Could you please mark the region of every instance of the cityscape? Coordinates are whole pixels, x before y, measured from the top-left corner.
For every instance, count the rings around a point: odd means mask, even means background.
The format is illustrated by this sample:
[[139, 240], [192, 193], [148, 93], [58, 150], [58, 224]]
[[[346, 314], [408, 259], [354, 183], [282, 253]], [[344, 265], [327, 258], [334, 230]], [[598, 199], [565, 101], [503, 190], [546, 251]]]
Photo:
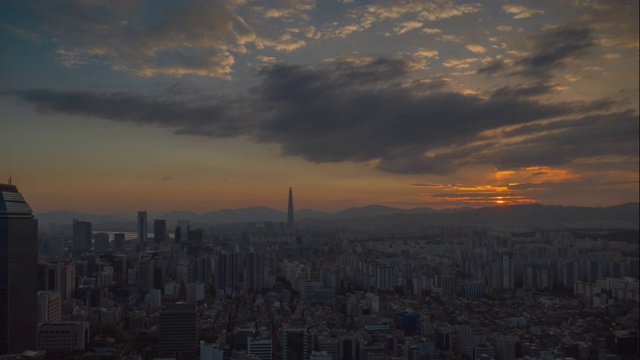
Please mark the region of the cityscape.
[[[329, 221], [296, 218], [293, 190], [289, 188], [286, 217], [278, 222], [271, 221], [210, 225], [150, 218], [147, 211], [138, 211], [133, 232], [117, 232], [129, 224], [111, 225], [117, 231], [98, 231], [91, 222], [75, 219], [69, 224], [39, 224], [26, 200], [14, 184], [0, 184], [0, 226], [4, 269], [0, 282], [2, 340], [2, 359], [186, 359], [307, 360], [530, 359], [637, 359], [640, 298], [638, 228], [638, 202], [605, 209], [598, 214], [600, 229], [581, 222], [559, 225], [529, 216], [526, 222], [517, 222], [494, 212], [494, 225], [449, 224], [396, 220], [396, 226], [337, 226]], [[371, 215], [371, 209], [350, 209], [369, 212], [374, 223], [386, 217]], [[627, 227], [612, 228], [620, 224], [627, 217]], [[494, 211], [500, 207], [471, 210]]]
[[2, 0], [0, 10], [0, 360], [640, 360], [640, 2], [636, 0], [55, 0]]

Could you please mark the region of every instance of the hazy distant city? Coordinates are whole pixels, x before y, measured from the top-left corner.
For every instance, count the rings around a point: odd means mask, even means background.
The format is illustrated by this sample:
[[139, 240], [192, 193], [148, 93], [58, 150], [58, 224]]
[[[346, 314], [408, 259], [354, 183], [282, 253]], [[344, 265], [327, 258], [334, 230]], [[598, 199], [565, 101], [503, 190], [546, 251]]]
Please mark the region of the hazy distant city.
[[[424, 208], [411, 211], [374, 206], [350, 209], [335, 215], [305, 212], [325, 219], [300, 218], [290, 188], [286, 214], [264, 208], [225, 211], [228, 222], [204, 223], [206, 217], [187, 212], [170, 213], [164, 218], [151, 218], [146, 210], [138, 211], [133, 230], [129, 219], [93, 217], [95, 224], [67, 211], [35, 216], [14, 185], [0, 185], [0, 233], [9, 270], [2, 275], [5, 306], [2, 349], [4, 359], [212, 359], [281, 360], [558, 359], [630, 359], [638, 357], [639, 291], [638, 203], [600, 209], [525, 205], [437, 211]], [[54, 215], [79, 217], [56, 222]], [[28, 250], [39, 257], [24, 257]]]
[[54, 0], [0, 0], [0, 360], [640, 360], [640, 0]]

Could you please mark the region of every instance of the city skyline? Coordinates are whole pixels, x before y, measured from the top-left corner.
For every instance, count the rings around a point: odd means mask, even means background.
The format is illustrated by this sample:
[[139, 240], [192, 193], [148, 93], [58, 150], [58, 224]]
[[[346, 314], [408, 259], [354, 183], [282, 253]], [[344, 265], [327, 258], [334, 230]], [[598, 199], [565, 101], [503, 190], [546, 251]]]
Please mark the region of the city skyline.
[[62, 209], [97, 214], [189, 210], [196, 212], [264, 206], [286, 211], [286, 188], [296, 188], [296, 208], [332, 211], [375, 204], [407, 209], [420, 207], [445, 208], [537, 203], [552, 205], [607, 206], [639, 201], [638, 140], [638, 2], [568, 1], [540, 2], [532, 1], [483, 3], [443, 1], [272, 1], [112, 2], [79, 0], [62, 3], [8, 1], [0, 4], [0, 58], [1, 183], [11, 175], [36, 213]]

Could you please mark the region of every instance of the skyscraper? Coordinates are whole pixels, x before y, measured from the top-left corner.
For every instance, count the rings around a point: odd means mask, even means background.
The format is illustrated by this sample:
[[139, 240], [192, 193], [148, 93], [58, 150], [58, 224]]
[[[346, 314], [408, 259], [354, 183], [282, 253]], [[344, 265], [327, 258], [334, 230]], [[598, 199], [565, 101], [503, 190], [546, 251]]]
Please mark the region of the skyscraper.
[[92, 224], [89, 222], [80, 221], [73, 219], [73, 237], [72, 250], [90, 250], [92, 242]]
[[14, 185], [0, 184], [0, 355], [8, 353], [21, 353], [28, 349], [36, 349], [37, 317], [38, 278], [37, 253], [38, 242], [37, 233], [37, 220], [33, 218], [32, 210]]
[[199, 336], [199, 322], [197, 308], [194, 304], [179, 303], [167, 305], [165, 309], [160, 312], [158, 329], [159, 331], [159, 342], [158, 351], [162, 353], [179, 353], [192, 354], [197, 352]]
[[138, 241], [142, 243], [147, 241], [148, 228], [147, 227], [147, 212], [145, 211], [139, 211], [137, 217], [137, 223]]
[[287, 219], [287, 227], [290, 228], [293, 226], [294, 220], [294, 209], [293, 205], [292, 188], [289, 188], [288, 208]]
[[303, 360], [307, 359], [309, 354], [308, 333], [307, 326], [301, 327], [288, 327], [286, 324], [283, 328], [283, 336], [282, 345], [283, 349], [282, 356], [282, 360]]
[[154, 242], [157, 243], [164, 243], [166, 240], [166, 231], [167, 229], [166, 220], [159, 219], [155, 219], [154, 222]]

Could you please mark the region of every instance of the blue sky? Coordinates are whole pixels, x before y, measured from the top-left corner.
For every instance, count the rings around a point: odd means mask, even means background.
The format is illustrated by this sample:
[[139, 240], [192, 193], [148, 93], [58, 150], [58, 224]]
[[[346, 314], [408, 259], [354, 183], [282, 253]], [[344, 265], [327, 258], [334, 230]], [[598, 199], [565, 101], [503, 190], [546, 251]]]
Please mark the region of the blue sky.
[[288, 186], [294, 187], [298, 206], [330, 210], [372, 204], [406, 207], [443, 207], [527, 203], [602, 206], [638, 200], [638, 1], [502, 1], [479, 3], [456, 1], [266, 1], [234, 0], [206, 1], [75, 1], [5, 1], [0, 4], [0, 96], [2, 173], [11, 173], [36, 211], [67, 209], [104, 213], [178, 209], [201, 211], [262, 205], [285, 209]]

